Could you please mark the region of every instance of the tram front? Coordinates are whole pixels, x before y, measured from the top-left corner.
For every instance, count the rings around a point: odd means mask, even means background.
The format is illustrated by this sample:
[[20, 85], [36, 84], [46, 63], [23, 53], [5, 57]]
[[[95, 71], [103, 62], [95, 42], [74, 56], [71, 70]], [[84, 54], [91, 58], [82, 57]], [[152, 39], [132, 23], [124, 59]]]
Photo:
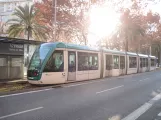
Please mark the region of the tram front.
[[39, 48], [36, 49], [31, 59], [28, 69], [27, 76], [29, 83], [34, 84], [55, 84], [64, 83], [66, 80], [66, 71], [64, 71], [64, 62], [68, 62], [63, 60], [66, 58], [64, 56], [66, 53], [65, 49], [64, 51], [65, 44], [61, 43], [57, 42], [59, 43], [47, 43], [41, 44]]

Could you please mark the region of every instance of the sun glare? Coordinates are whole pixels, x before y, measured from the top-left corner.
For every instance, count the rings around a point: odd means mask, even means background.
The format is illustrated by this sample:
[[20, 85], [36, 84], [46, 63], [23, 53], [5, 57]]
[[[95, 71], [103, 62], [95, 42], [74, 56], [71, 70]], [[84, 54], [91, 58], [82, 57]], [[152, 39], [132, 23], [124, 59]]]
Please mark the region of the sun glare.
[[99, 8], [94, 7], [91, 9], [90, 18], [90, 23], [88, 39], [90, 45], [92, 45], [96, 44], [97, 41], [102, 38], [106, 36], [109, 36], [115, 29], [118, 22], [119, 22], [118, 17], [119, 17], [117, 13], [107, 7], [103, 7]]

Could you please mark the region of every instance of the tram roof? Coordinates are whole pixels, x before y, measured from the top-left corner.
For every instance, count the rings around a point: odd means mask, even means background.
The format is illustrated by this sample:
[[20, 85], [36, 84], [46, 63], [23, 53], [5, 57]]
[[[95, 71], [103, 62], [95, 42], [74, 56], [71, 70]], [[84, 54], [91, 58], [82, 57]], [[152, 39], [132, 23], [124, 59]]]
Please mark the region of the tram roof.
[[151, 56], [148, 57], [156, 59], [156, 57], [154, 56], [149, 55]]
[[104, 49], [102, 50], [109, 53], [120, 54], [126, 55], [125, 54], [125, 52], [121, 51], [114, 50]]
[[136, 56], [137, 56], [137, 54], [132, 52], [127, 52], [127, 55]]
[[137, 54], [141, 57], [145, 57], [148, 58], [148, 55], [142, 54]]
[[82, 50], [95, 51], [99, 51], [99, 49], [86, 46], [78, 45], [69, 43], [57, 42], [51, 42], [47, 43], [42, 44], [44, 45], [52, 46], [54, 48], [64, 48], [73, 49]]

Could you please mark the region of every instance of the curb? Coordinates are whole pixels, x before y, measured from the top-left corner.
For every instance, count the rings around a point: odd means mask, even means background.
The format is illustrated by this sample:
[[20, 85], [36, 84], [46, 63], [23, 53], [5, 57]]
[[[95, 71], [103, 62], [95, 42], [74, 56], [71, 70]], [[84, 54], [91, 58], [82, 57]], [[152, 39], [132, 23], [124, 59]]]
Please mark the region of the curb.
[[23, 81], [21, 78], [20, 80], [16, 80], [3, 82], [0, 82], [0, 85], [13, 84], [17, 83], [22, 84], [28, 83], [27, 79], [23, 79]]

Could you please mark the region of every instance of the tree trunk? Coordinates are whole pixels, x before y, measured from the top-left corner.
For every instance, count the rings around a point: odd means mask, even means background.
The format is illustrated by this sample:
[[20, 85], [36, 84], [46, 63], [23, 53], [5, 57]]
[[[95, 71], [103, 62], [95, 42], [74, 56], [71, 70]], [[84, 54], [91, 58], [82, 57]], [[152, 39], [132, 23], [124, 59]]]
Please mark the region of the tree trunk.
[[30, 35], [30, 31], [28, 30], [27, 38], [28, 42], [27, 47], [27, 68], [29, 65], [29, 43]]
[[84, 44], [87, 45], [87, 40], [86, 36], [82, 30], [83, 40], [84, 38]]

